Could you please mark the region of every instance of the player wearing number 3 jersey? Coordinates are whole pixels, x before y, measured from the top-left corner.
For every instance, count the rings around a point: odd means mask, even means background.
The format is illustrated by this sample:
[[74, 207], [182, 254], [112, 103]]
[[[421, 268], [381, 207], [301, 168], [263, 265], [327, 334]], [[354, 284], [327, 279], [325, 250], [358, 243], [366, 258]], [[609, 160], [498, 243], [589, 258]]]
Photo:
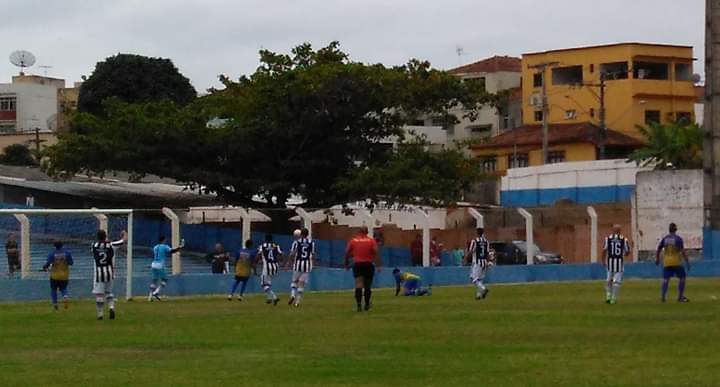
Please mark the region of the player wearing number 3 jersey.
[[485, 277], [490, 267], [490, 244], [484, 236], [484, 228], [477, 228], [477, 237], [471, 241], [466, 257], [471, 263], [471, 273], [470, 275], [472, 283], [476, 285], [476, 299], [483, 299], [487, 296], [489, 289], [484, 284]]
[[109, 311], [109, 315], [110, 319], [115, 319], [115, 301], [113, 291], [114, 267], [115, 247], [124, 244], [126, 240], [126, 234], [123, 230], [121, 239], [114, 242], [107, 241], [107, 233], [103, 230], [99, 230], [97, 234], [97, 241], [92, 244], [92, 252], [94, 260], [94, 270], [93, 293], [96, 299], [97, 319], [102, 321], [104, 312], [104, 305], [107, 300]]

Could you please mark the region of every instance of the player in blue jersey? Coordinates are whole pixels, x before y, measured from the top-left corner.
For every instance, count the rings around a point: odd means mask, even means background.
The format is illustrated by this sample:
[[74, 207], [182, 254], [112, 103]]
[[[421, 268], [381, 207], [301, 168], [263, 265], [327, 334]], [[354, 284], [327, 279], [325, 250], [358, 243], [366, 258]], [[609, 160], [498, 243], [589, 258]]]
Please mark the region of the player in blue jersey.
[[253, 241], [249, 239], [245, 243], [245, 247], [240, 249], [236, 255], [234, 260], [235, 270], [235, 277], [228, 296], [228, 300], [231, 301], [239, 285], [242, 284], [238, 297], [238, 301], [242, 301], [245, 290], [251, 273], [251, 269], [254, 264], [255, 258], [255, 252], [253, 249]]
[[74, 262], [71, 253], [63, 248], [63, 242], [58, 241], [54, 243], [54, 250], [49, 253], [45, 264], [42, 269], [50, 272], [51, 301], [54, 310], [58, 310], [58, 290], [63, 298], [64, 309], [68, 309], [68, 299], [67, 288], [69, 280], [69, 268]]
[[684, 295], [686, 279], [686, 271], [681, 260], [682, 257], [687, 266], [687, 270], [690, 271], [690, 263], [684, 248], [684, 242], [682, 238], [677, 235], [677, 227], [675, 223], [669, 224], [669, 234], [663, 237], [658, 246], [656, 254], [656, 265], [660, 264], [661, 254], [663, 265], [663, 280], [661, 290], [661, 301], [665, 302], [670, 280], [673, 276], [677, 276], [679, 280], [678, 287], [678, 302], [684, 303], [690, 301]]
[[421, 277], [415, 274], [408, 272], [402, 272], [397, 268], [393, 269], [393, 274], [396, 284], [396, 296], [400, 295], [401, 287], [403, 287], [403, 296], [417, 296], [432, 295], [432, 287], [424, 288], [421, 285]]
[[166, 239], [164, 236], [160, 236], [158, 244], [153, 247], [153, 260], [151, 264], [151, 269], [152, 279], [150, 285], [150, 291], [148, 297], [148, 301], [152, 302], [154, 299], [161, 300], [160, 295], [161, 290], [167, 285], [166, 260], [172, 256], [175, 253], [183, 249], [184, 245], [184, 240], [181, 241], [180, 246], [172, 248], [166, 243]]

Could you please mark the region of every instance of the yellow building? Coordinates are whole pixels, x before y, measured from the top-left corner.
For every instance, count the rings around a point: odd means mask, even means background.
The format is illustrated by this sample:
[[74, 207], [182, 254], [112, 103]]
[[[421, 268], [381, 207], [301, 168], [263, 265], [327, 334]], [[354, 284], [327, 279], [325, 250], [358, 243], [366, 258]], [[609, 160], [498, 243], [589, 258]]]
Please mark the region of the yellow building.
[[[623, 158], [643, 144], [644, 139], [636, 127], [654, 122], [667, 123], [679, 120], [694, 122], [695, 94], [692, 67], [692, 47], [655, 44], [622, 43], [599, 46], [554, 50], [523, 55], [522, 64], [523, 125], [472, 147], [473, 154], [480, 160], [485, 171], [501, 175], [510, 168], [542, 165], [542, 125], [544, 113], [543, 92], [547, 97], [549, 136], [548, 163], [571, 161], [589, 161], [598, 159], [600, 146], [605, 143], [605, 158]], [[603, 141], [600, 118], [601, 97], [604, 93], [606, 137]]]
[[522, 60], [523, 79], [522, 83], [524, 100], [523, 117], [524, 124], [540, 124], [543, 120], [543, 79], [547, 80], [546, 84], [550, 123], [576, 123], [587, 122], [599, 124], [600, 112], [601, 76], [605, 78], [605, 93], [606, 127], [637, 138], [642, 138], [637, 128], [652, 122], [667, 123], [682, 119], [692, 123], [694, 114], [693, 47], [686, 46], [634, 43], [620, 43], [599, 46], [553, 50], [544, 52], [524, 54]]

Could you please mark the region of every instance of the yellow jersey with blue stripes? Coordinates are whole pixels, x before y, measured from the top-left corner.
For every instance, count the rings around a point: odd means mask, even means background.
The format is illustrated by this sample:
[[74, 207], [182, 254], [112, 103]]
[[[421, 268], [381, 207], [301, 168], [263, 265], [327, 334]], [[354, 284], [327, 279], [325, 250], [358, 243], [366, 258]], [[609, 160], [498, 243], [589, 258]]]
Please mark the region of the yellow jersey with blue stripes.
[[663, 237], [658, 246], [658, 251], [661, 251], [663, 255], [663, 266], [665, 267], [682, 266], [682, 255], [684, 248], [684, 242], [682, 238], [675, 234], [669, 234]]

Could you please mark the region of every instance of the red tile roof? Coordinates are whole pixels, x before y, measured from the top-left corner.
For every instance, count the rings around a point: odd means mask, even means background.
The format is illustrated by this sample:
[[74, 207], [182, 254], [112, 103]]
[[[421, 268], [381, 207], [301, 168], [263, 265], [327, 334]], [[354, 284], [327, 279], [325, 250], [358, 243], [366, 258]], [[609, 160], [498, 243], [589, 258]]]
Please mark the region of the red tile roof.
[[449, 70], [449, 73], [454, 74], [483, 73], [506, 72], [521, 72], [521, 59], [516, 57], [504, 56], [493, 56], [493, 57], [473, 63]]
[[[589, 123], [580, 123], [578, 124], [550, 124], [548, 132], [548, 141], [550, 145], [574, 143], [591, 143], [595, 145], [599, 145], [599, 132], [600, 128], [596, 125]], [[486, 149], [510, 147], [515, 145], [522, 146], [535, 145], [540, 146], [542, 143], [542, 125], [525, 125], [505, 132], [495, 137], [484, 143], [473, 145], [471, 149]], [[606, 145], [612, 146], [635, 147], [639, 147], [643, 145], [642, 141], [608, 128]]]

